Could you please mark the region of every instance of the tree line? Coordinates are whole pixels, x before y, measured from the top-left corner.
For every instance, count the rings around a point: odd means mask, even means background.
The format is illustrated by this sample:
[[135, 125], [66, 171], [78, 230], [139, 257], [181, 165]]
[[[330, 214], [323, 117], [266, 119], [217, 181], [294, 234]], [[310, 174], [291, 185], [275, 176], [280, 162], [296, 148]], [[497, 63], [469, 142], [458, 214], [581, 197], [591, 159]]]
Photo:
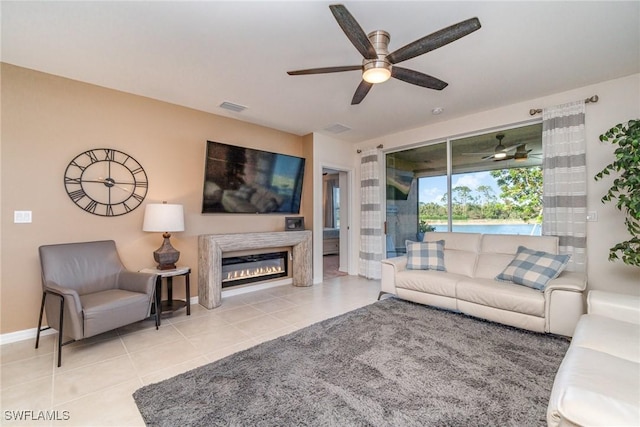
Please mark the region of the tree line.
[[[452, 207], [452, 215], [454, 220], [484, 219], [495, 220], [521, 220], [525, 222], [542, 222], [542, 170], [540, 167], [516, 168], [490, 171], [491, 176], [495, 179], [501, 193], [497, 195], [491, 186], [481, 185], [474, 189], [464, 186], [457, 186], [451, 189]], [[421, 221], [426, 222], [437, 220], [447, 220], [448, 192], [441, 197], [440, 202], [419, 203], [419, 217]]]

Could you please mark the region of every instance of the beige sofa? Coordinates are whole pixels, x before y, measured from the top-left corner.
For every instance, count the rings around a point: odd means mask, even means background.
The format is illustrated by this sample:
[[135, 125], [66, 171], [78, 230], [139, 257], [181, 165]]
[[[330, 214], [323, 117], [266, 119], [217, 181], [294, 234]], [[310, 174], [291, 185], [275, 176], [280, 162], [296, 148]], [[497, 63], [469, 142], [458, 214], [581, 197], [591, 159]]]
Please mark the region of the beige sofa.
[[586, 276], [582, 273], [564, 271], [556, 278], [550, 281], [543, 291], [507, 282], [494, 280], [513, 259], [519, 246], [554, 254], [558, 254], [558, 237], [547, 236], [497, 235], [470, 233], [431, 232], [425, 234], [424, 242], [444, 241], [444, 262], [446, 271], [426, 270], [407, 270], [407, 256], [389, 258], [382, 261], [381, 291], [415, 302], [457, 311], [473, 316], [533, 331], [572, 336], [577, 322], [584, 311], [583, 292], [586, 287]]
[[590, 291], [588, 295], [588, 314], [583, 315], [579, 321], [569, 348], [556, 375], [547, 412], [548, 425], [552, 427], [565, 426], [640, 426], [640, 297], [616, 294], [600, 291]]

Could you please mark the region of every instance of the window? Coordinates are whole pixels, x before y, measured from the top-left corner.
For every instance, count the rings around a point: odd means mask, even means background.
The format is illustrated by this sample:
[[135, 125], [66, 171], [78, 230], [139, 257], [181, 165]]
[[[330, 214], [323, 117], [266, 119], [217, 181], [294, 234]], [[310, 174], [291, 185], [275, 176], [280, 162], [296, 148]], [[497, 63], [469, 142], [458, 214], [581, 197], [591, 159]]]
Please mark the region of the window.
[[338, 187], [333, 187], [333, 208], [334, 228], [340, 229], [340, 188]]
[[339, 229], [340, 227], [340, 204], [339, 173], [328, 173], [323, 174], [324, 185], [323, 188], [323, 204], [324, 228]]
[[542, 204], [542, 125], [538, 124], [449, 140], [386, 154], [387, 206], [387, 246], [392, 245], [395, 252], [402, 252], [404, 241], [420, 239], [420, 233], [426, 231], [478, 232], [496, 234], [541, 234]]

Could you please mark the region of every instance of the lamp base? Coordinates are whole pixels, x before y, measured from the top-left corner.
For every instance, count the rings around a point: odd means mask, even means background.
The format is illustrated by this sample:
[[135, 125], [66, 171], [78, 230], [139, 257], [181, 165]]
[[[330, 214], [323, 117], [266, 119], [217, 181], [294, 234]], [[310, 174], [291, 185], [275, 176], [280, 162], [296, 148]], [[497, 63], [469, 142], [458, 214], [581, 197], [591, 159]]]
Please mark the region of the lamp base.
[[158, 263], [157, 268], [159, 270], [168, 270], [176, 268], [176, 262], [179, 260], [180, 252], [173, 248], [170, 242], [170, 233], [164, 233], [163, 235], [164, 241], [160, 248], [153, 252], [154, 260]]

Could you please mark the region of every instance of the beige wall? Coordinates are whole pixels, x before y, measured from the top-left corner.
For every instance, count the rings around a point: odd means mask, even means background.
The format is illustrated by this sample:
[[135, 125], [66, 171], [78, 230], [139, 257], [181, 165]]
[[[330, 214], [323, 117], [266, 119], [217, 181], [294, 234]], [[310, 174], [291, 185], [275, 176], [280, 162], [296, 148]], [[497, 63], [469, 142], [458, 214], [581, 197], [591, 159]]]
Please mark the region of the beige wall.
[[[357, 192], [360, 185], [354, 186], [354, 170], [353, 159], [357, 157], [356, 150], [352, 144], [344, 141], [337, 140], [326, 135], [314, 134], [314, 156], [314, 169], [319, 172], [313, 175], [313, 203], [315, 216], [313, 225], [314, 235], [314, 283], [320, 283], [323, 278], [323, 222], [324, 218], [323, 207], [323, 178], [322, 173], [323, 167], [347, 173], [349, 181], [346, 186], [351, 193]], [[357, 275], [357, 256], [353, 252], [353, 248], [359, 248], [358, 242], [354, 240], [354, 234], [350, 225], [354, 215], [359, 215], [359, 208], [354, 203], [353, 195], [347, 194], [349, 201], [348, 206], [341, 206], [342, 214], [349, 218], [345, 221], [341, 220], [341, 236], [340, 269], [353, 275]], [[342, 251], [345, 245], [347, 250]]]
[[[611, 180], [595, 182], [592, 177], [613, 159], [613, 146], [599, 141], [598, 136], [616, 124], [640, 117], [640, 73], [630, 76], [539, 98], [451, 120], [446, 120], [446, 106], [443, 121], [432, 125], [382, 137], [357, 144], [357, 148], [366, 148], [384, 144], [384, 151], [431, 141], [442, 140], [443, 138], [497, 128], [541, 119], [539, 115], [532, 119], [528, 112], [532, 108], [542, 108], [587, 98], [597, 94], [600, 98], [598, 103], [587, 105], [586, 121], [588, 193], [588, 211], [597, 211], [598, 222], [588, 222], [587, 233], [588, 265], [588, 288], [640, 295], [640, 269], [617, 262], [608, 262], [608, 248], [620, 241], [628, 239], [628, 234], [624, 225], [624, 216], [611, 204], [604, 205], [599, 201], [611, 184]], [[357, 215], [352, 227], [359, 231], [359, 223]]]
[[[354, 145], [317, 134], [301, 137], [219, 116], [16, 67], [2, 63], [1, 74], [1, 193], [0, 334], [25, 330], [36, 326], [41, 295], [37, 247], [44, 244], [114, 238], [127, 268], [138, 269], [153, 265], [152, 253], [162, 241], [158, 234], [141, 232], [144, 204], [164, 200], [183, 204], [185, 208], [186, 232], [173, 234], [172, 242], [182, 253], [180, 262], [194, 268], [193, 283], [197, 283], [197, 238], [198, 234], [283, 230], [283, 215], [201, 215], [200, 209], [206, 139], [295, 155], [307, 158], [301, 213], [309, 230], [322, 219], [322, 203], [314, 204], [314, 186], [320, 187], [322, 166], [352, 171], [350, 209], [350, 273], [356, 275], [359, 234], [358, 149], [383, 144], [387, 150], [456, 135], [531, 121], [528, 109], [564, 103], [598, 94], [601, 102], [587, 106], [588, 172], [590, 178], [609, 162], [614, 149], [599, 142], [597, 136], [614, 124], [640, 115], [640, 74], [446, 121], [446, 115], [442, 122]], [[143, 206], [122, 217], [104, 218], [85, 213], [71, 202], [65, 192], [62, 179], [67, 163], [83, 150], [107, 146], [127, 152], [143, 165], [149, 177], [149, 192]], [[611, 206], [603, 205], [599, 201], [609, 184], [589, 180], [588, 209], [598, 211], [598, 222], [588, 224], [589, 266], [589, 288], [640, 294], [640, 273], [638, 269], [607, 261], [608, 248], [626, 237], [621, 214]], [[33, 224], [13, 224], [14, 210], [32, 210]], [[314, 247], [321, 247], [321, 226], [314, 234]], [[313, 260], [316, 268], [322, 261], [320, 256]], [[314, 281], [319, 280], [319, 273], [314, 271]], [[193, 286], [192, 296], [197, 295], [197, 286]], [[181, 297], [179, 285], [175, 292]]]
[[[123, 261], [128, 268], [135, 270], [154, 265], [152, 253], [161, 243], [161, 235], [141, 231], [144, 207], [148, 203], [164, 201], [184, 204], [186, 232], [173, 234], [172, 243], [181, 253], [180, 262], [193, 268], [192, 283], [197, 284], [197, 236], [201, 234], [284, 230], [284, 215], [204, 215], [200, 213], [206, 139], [299, 156], [308, 158], [301, 214], [312, 219], [312, 138], [298, 136], [170, 104], [8, 65], [2, 63], [1, 194], [1, 334], [36, 328], [41, 295], [37, 247], [44, 244], [109, 239], [115, 240]], [[63, 175], [70, 160], [85, 150], [103, 147], [118, 149], [136, 158], [145, 168], [149, 181], [149, 191], [142, 206], [130, 213], [119, 217], [102, 217], [88, 214], [73, 204], [64, 190]], [[13, 224], [14, 210], [31, 210], [34, 218], [32, 224]], [[183, 296], [182, 286], [176, 286], [176, 295]], [[192, 286], [192, 296], [197, 295], [197, 286]]]

